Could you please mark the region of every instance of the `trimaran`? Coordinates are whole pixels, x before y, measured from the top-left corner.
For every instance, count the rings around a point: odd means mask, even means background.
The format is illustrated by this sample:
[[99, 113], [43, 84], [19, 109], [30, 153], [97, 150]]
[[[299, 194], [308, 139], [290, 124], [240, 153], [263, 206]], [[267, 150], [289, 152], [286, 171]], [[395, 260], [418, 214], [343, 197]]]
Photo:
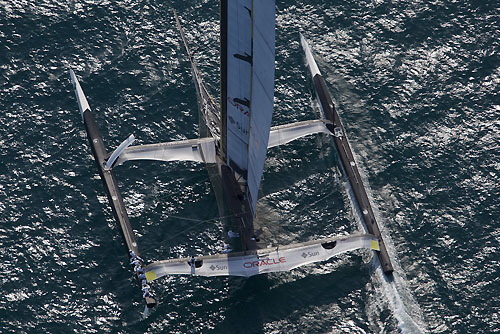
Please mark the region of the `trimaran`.
[[[310, 263], [327, 260], [337, 254], [361, 248], [373, 249], [378, 256], [383, 272], [389, 276], [394, 271], [342, 125], [322, 76], [304, 37], [300, 36], [321, 111], [320, 119], [299, 122], [271, 127], [274, 93], [275, 47], [275, 2], [268, 0], [222, 0], [220, 4], [220, 46], [221, 50], [220, 73], [220, 107], [207, 91], [190, 50], [178, 17], [174, 11], [176, 23], [188, 56], [197, 93], [201, 122], [199, 138], [172, 142], [133, 146], [134, 136], [130, 136], [112, 153], [107, 152], [86, 98], [74, 72], [69, 71], [91, 148], [113, 212], [131, 259], [136, 277], [142, 286], [147, 310], [155, 306], [156, 302], [148, 283], [166, 275], [182, 274], [208, 276], [251, 276], [265, 273], [285, 271]], [[172, 259], [145, 264], [142, 259], [113, 170], [128, 160], [194, 161], [206, 164], [211, 177], [221, 213], [229, 211], [232, 226], [238, 226], [242, 250], [214, 255]], [[339, 164], [350, 185], [354, 199], [368, 233], [328, 238], [295, 244], [269, 247], [265, 234], [256, 219], [256, 206], [267, 150], [275, 146], [282, 145], [301, 137], [319, 133], [331, 134], [339, 159]]]

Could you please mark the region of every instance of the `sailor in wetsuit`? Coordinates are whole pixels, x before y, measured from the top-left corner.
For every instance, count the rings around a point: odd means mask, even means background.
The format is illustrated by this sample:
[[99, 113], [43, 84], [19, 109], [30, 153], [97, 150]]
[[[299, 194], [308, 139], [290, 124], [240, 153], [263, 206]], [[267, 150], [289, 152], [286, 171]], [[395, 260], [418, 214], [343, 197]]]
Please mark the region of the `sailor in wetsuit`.
[[195, 267], [195, 260], [194, 255], [187, 263], [194, 269]]
[[229, 246], [231, 245], [225, 244], [224, 243], [224, 247], [222, 253], [228, 253], [232, 251], [231, 247]]

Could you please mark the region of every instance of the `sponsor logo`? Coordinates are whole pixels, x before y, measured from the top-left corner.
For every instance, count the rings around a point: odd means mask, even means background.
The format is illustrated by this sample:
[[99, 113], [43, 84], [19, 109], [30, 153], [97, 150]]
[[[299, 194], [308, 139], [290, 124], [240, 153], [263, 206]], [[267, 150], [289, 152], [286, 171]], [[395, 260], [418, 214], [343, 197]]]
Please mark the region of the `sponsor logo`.
[[213, 271], [217, 270], [218, 271], [223, 270], [227, 270], [228, 267], [227, 266], [217, 265], [211, 265], [209, 268]]
[[319, 255], [319, 251], [314, 251], [316, 252], [305, 252], [300, 255], [304, 258], [304, 259], [308, 257], [314, 257], [318, 255]]
[[245, 135], [248, 135], [248, 129], [245, 128], [239, 121], [235, 121], [229, 114], [228, 117], [228, 118], [232, 126], [235, 127], [241, 132]]
[[246, 268], [261, 267], [266, 266], [277, 265], [275, 264], [285, 263], [286, 261], [285, 257], [280, 257], [279, 259], [275, 259], [269, 258], [265, 259], [261, 259], [254, 261], [249, 261], [242, 264]]
[[244, 108], [243, 106], [236, 102], [230, 97], [228, 96], [227, 98], [228, 102], [236, 108], [244, 115], [249, 116], [249, 111]]

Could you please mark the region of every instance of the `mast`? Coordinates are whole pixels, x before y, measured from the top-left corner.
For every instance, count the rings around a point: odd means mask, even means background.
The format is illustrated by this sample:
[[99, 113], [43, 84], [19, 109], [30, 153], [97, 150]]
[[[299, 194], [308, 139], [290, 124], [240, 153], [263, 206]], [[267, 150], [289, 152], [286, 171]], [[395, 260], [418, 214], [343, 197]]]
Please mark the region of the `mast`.
[[227, 76], [227, 27], [228, 5], [227, 0], [221, 0], [219, 8], [220, 8], [220, 92], [221, 96], [220, 103], [220, 132], [221, 136], [220, 141], [220, 158], [226, 163], [227, 145], [227, 99], [223, 97], [227, 96], [227, 82], [225, 79]]

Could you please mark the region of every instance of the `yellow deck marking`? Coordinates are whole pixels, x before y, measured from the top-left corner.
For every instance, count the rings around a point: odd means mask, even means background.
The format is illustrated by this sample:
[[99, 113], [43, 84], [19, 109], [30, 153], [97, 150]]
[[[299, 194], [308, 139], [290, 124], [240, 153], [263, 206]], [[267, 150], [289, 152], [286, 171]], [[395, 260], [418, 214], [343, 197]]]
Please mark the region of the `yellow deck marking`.
[[380, 251], [379, 242], [375, 240], [371, 240], [371, 249], [374, 250]]
[[146, 272], [145, 276], [146, 276], [147, 281], [149, 282], [157, 278], [157, 277], [154, 271], [151, 270], [151, 271]]

